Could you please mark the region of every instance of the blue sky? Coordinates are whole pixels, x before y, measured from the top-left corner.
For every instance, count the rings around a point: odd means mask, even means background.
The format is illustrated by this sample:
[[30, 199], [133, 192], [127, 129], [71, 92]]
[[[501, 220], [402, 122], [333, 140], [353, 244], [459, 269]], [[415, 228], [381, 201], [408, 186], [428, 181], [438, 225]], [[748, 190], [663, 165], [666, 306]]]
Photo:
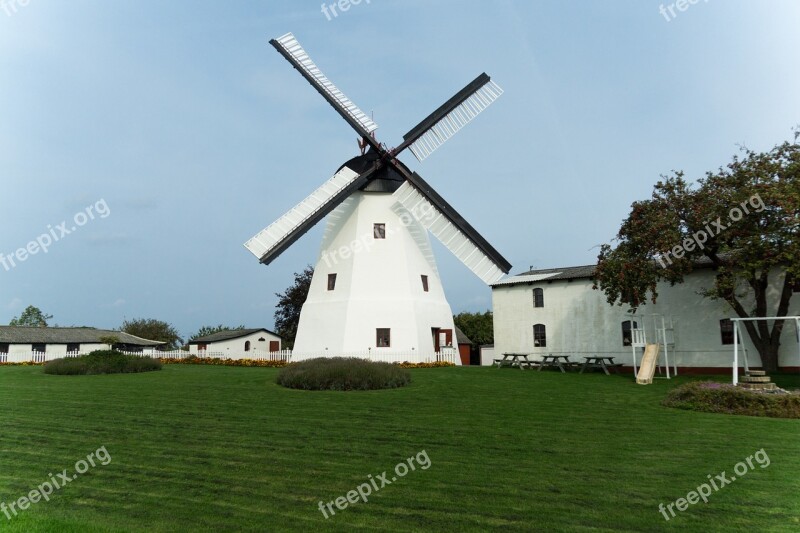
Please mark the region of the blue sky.
[[[632, 201], [648, 197], [660, 175], [682, 168], [692, 180], [728, 162], [740, 143], [761, 151], [790, 138], [800, 119], [800, 3], [793, 1], [702, 0], [668, 20], [658, 10], [673, 3], [647, 0], [514, 2], [366, 0], [328, 20], [318, 1], [225, 2], [86, 1], [0, 0], [0, 184], [2, 212], [0, 250], [6, 257], [51, 229], [60, 240], [7, 270], [0, 265], [0, 323], [5, 323], [31, 303], [54, 315], [56, 324], [117, 328], [125, 318], [149, 317], [172, 322], [185, 337], [208, 323], [272, 327], [275, 295], [291, 283], [292, 273], [317, 260], [322, 223], [267, 268], [260, 264], [241, 244], [298, 202], [358, 151], [353, 132], [267, 42], [291, 30], [323, 70], [362, 110], [374, 112], [379, 139], [393, 147], [405, 132], [483, 70], [506, 91], [496, 103], [422, 164], [406, 153], [404, 162], [419, 172], [515, 266], [511, 271], [594, 263], [598, 244], [612, 240]], [[491, 290], [434, 240], [434, 248], [452, 311], [483, 311], [491, 306]], [[91, 206], [109, 209], [62, 237], [56, 227]]]

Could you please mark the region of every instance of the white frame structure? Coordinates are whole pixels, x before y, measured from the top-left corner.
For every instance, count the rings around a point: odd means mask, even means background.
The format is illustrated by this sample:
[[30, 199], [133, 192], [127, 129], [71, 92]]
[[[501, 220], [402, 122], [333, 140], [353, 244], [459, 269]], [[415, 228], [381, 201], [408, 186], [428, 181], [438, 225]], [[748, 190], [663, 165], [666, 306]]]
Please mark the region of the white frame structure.
[[[732, 381], [733, 385], [738, 385], [738, 368], [739, 340], [740, 335], [739, 324], [741, 322], [776, 320], [794, 320], [796, 331], [796, 335], [798, 346], [798, 356], [800, 359], [800, 316], [786, 316], [782, 317], [764, 317], [742, 318], [729, 318], [734, 325], [733, 334], [734, 355], [732, 373]], [[746, 349], [743, 343], [744, 363], [744, 369], [746, 373], [749, 372], [749, 368]]]
[[[665, 379], [671, 379], [669, 357], [669, 344], [674, 348], [674, 326], [672, 316], [667, 316], [660, 314], [654, 314], [649, 317], [652, 321], [653, 328], [655, 332], [655, 344], [660, 344], [662, 348], [661, 352], [664, 356], [666, 374]], [[631, 323], [631, 342], [634, 376], [638, 375], [637, 360], [637, 354], [636, 352], [638, 348], [645, 348], [648, 343], [647, 336], [646, 320], [649, 318], [645, 315], [630, 315], [630, 318], [626, 317]], [[677, 361], [673, 357], [673, 363], [672, 372], [674, 376], [678, 376]], [[633, 327], [635, 323], [638, 327]], [[656, 364], [659, 368], [658, 362], [657, 360]], [[659, 327], [659, 318], [661, 323]]]

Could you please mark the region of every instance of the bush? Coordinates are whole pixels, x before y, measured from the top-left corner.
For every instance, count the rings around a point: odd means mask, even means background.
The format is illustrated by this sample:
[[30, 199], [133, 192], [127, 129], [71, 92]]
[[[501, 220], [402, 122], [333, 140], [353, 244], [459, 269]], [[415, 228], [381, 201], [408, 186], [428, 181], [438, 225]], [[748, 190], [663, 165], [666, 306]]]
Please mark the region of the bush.
[[732, 385], [709, 382], [691, 382], [672, 389], [662, 403], [667, 407], [706, 412], [781, 418], [800, 418], [800, 394], [761, 393], [749, 391]]
[[277, 377], [277, 383], [286, 387], [307, 390], [370, 390], [396, 388], [408, 385], [411, 381], [410, 373], [396, 365], [380, 362], [375, 362], [357, 358], [317, 358], [291, 364], [280, 371]]
[[44, 372], [48, 374], [69, 375], [80, 375], [126, 373], [135, 373], [159, 370], [163, 367], [160, 362], [150, 357], [129, 355], [113, 350], [98, 350], [82, 356], [71, 358], [62, 358], [49, 361], [44, 365]]

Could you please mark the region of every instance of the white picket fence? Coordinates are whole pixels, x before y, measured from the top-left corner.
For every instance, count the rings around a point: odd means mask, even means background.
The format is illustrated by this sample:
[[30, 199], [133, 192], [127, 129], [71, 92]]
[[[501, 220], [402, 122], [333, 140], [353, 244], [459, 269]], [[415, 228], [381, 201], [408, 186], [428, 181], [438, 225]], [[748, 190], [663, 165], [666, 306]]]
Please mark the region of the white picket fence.
[[[327, 355], [318, 353], [308, 354], [293, 354], [291, 350], [283, 350], [276, 352], [259, 352], [255, 351], [238, 353], [201, 351], [194, 353], [178, 350], [172, 351], [137, 352], [124, 352], [130, 355], [171, 359], [182, 359], [193, 355], [197, 357], [219, 359], [249, 359], [254, 360], [295, 362], [317, 357], [323, 357]], [[445, 348], [438, 352], [425, 354], [413, 351], [388, 351], [384, 349], [369, 350], [344, 354], [342, 356], [363, 358], [374, 361], [400, 363], [400, 362], [427, 363], [443, 361], [457, 364], [459, 354], [455, 348]], [[32, 353], [0, 354], [0, 363], [14, 363], [31, 362], [42, 363], [55, 359], [67, 357], [78, 357], [87, 353], [52, 354], [37, 352]]]

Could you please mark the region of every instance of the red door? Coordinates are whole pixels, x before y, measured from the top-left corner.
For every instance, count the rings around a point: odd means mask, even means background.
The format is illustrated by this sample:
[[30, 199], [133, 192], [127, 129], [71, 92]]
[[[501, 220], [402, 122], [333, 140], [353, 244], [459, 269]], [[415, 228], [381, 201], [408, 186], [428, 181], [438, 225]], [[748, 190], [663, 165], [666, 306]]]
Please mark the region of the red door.
[[270, 341], [269, 344], [269, 352], [276, 352], [280, 351], [280, 342], [278, 341]]

